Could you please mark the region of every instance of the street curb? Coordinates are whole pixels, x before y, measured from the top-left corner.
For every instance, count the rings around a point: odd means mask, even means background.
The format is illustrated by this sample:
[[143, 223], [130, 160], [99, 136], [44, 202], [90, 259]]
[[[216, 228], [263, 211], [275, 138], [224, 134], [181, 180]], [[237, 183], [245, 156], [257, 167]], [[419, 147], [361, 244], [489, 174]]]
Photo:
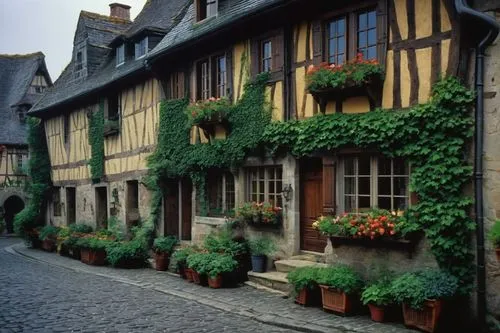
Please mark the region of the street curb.
[[286, 329], [291, 329], [302, 332], [311, 333], [343, 333], [347, 331], [315, 325], [305, 321], [295, 320], [275, 315], [258, 313], [251, 308], [242, 306], [235, 307], [234, 305], [208, 299], [201, 298], [193, 294], [180, 291], [170, 290], [156, 286], [154, 284], [138, 282], [127, 278], [122, 278], [114, 276], [108, 274], [98, 273], [80, 268], [70, 267], [34, 257], [16, 250], [16, 246], [23, 245], [19, 243], [4, 248], [5, 251], [12, 255], [22, 257], [35, 262], [38, 262], [80, 273], [84, 273], [102, 277], [109, 279], [113, 281], [145, 289], [159, 292], [199, 303], [225, 312], [249, 318], [258, 322]]

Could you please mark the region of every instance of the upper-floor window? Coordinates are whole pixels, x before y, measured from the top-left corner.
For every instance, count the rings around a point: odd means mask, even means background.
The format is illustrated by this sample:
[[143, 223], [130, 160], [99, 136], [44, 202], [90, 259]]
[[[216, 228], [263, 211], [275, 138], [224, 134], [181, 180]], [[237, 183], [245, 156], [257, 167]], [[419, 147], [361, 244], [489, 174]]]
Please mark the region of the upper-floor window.
[[349, 59], [355, 58], [358, 53], [362, 53], [364, 59], [377, 59], [377, 19], [376, 10], [371, 9], [358, 12], [349, 13], [343, 16], [336, 17], [327, 22], [325, 29], [326, 62], [336, 64], [343, 64]]
[[216, 0], [197, 0], [196, 4], [197, 8], [196, 7], [197, 13], [197, 21], [200, 21], [205, 19], [216, 15], [218, 10], [218, 1]]
[[227, 96], [228, 92], [228, 68], [226, 55], [217, 55], [202, 60], [198, 62], [196, 67], [197, 77], [197, 91], [196, 98], [199, 100], [205, 100], [211, 97], [221, 98]]
[[80, 50], [78, 53], [77, 51], [75, 62], [75, 71], [78, 72], [82, 70], [83, 68], [83, 54]]
[[34, 78], [30, 86], [29, 91], [30, 93], [35, 94], [39, 94], [43, 93], [47, 86], [47, 83], [43, 74], [37, 74]]
[[119, 94], [110, 94], [112, 95], [108, 96], [107, 102], [106, 119], [109, 120], [118, 120], [121, 112], [120, 98]]
[[185, 89], [184, 72], [175, 72], [170, 74], [169, 82], [168, 87], [168, 94], [167, 98], [172, 99], [180, 99], [185, 97]]
[[117, 67], [121, 65], [125, 62], [125, 45], [123, 44], [116, 48], [116, 65]]
[[144, 56], [148, 53], [148, 37], [146, 37], [144, 38], [135, 44], [135, 59], [138, 59]]
[[270, 72], [272, 69], [272, 41], [270, 40], [266, 40], [261, 43], [260, 57], [261, 55], [260, 64], [260, 72]]
[[283, 35], [283, 31], [279, 30], [274, 30], [253, 39], [251, 43], [251, 71], [253, 76], [263, 72], [271, 72], [271, 81], [284, 79], [282, 78], [283, 72], [282, 72], [284, 60]]

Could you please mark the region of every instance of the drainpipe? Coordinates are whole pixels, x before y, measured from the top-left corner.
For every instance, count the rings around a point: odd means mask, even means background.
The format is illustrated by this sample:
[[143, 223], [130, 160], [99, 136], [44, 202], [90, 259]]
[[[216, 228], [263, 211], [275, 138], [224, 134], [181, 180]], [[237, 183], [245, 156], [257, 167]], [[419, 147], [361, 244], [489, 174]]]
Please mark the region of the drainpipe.
[[455, 0], [455, 5], [458, 15], [463, 19], [469, 20], [477, 26], [483, 27], [481, 33], [476, 36], [476, 40], [477, 44], [475, 50], [476, 57], [475, 66], [475, 87], [476, 93], [475, 116], [475, 146], [474, 151], [475, 159], [474, 163], [475, 213], [477, 229], [476, 235], [477, 257], [477, 316], [480, 332], [485, 332], [486, 328], [486, 282], [485, 259], [483, 197], [483, 144], [484, 136], [483, 132], [484, 128], [484, 100], [483, 96], [484, 88], [484, 58], [486, 49], [496, 38], [499, 32], [500, 27], [494, 18], [482, 12], [471, 9], [465, 0]]

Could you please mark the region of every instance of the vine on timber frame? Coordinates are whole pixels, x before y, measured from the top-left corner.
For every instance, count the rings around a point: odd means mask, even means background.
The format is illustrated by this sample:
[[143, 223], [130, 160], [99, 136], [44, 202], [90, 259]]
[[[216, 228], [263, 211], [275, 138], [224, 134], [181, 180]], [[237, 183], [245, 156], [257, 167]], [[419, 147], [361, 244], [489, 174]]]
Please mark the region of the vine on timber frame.
[[99, 102], [99, 107], [98, 111], [91, 113], [89, 119], [89, 135], [88, 139], [91, 147], [91, 158], [89, 162], [90, 168], [91, 178], [94, 183], [98, 183], [101, 181], [104, 174], [104, 101]]

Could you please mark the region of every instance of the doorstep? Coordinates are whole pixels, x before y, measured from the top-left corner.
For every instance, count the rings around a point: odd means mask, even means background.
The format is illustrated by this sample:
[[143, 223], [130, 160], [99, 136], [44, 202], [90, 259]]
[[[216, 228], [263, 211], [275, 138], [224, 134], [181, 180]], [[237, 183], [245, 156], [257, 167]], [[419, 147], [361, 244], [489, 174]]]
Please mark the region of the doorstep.
[[306, 267], [328, 267], [328, 265], [323, 263], [314, 262], [306, 260], [287, 259], [285, 260], [280, 260], [275, 262], [275, 265], [278, 272], [287, 273], [292, 271], [297, 268]]
[[289, 284], [287, 277], [287, 273], [272, 271], [261, 273], [250, 271], [248, 274], [249, 281], [255, 284], [263, 286], [267, 288], [276, 290], [287, 295], [291, 292], [293, 288], [291, 284]]

